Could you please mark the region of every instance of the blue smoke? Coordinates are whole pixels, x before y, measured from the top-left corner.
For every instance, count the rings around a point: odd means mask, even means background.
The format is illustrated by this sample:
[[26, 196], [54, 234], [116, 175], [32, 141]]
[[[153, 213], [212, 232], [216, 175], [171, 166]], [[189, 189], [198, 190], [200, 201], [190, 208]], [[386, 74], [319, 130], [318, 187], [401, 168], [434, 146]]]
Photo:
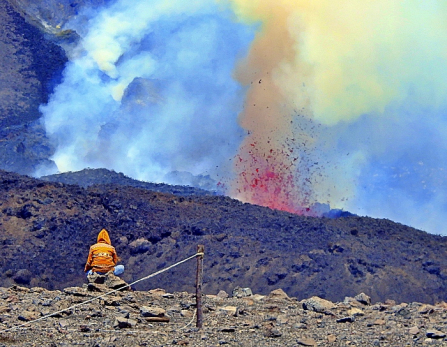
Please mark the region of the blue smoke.
[[236, 118], [242, 107], [245, 91], [231, 76], [237, 60], [243, 57], [254, 36], [254, 29], [236, 22], [230, 10], [209, 1], [180, 2], [119, 0], [108, 7], [97, 10], [86, 10], [64, 29], [74, 29], [81, 37], [80, 43], [69, 51], [71, 58], [64, 72], [63, 82], [57, 87], [48, 104], [41, 107], [48, 136], [58, 148], [53, 158], [60, 171], [74, 171], [89, 167], [107, 167], [138, 179], [160, 182], [172, 171], [185, 171], [195, 174], [231, 173], [229, 158], [234, 156], [243, 135]]

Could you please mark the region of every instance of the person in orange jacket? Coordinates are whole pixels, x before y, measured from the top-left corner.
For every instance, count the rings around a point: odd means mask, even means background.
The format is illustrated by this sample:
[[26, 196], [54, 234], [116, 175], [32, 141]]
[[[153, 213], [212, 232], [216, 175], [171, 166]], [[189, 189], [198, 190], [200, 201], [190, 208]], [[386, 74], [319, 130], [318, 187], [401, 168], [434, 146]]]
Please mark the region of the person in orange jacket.
[[116, 265], [119, 259], [116, 252], [115, 248], [111, 244], [110, 238], [108, 233], [106, 229], [102, 229], [99, 233], [97, 239], [97, 243], [91, 246], [86, 264], [84, 269], [84, 273], [88, 271], [87, 276], [93, 272], [103, 274], [107, 273], [112, 270], [115, 275], [121, 275], [124, 271], [124, 265]]

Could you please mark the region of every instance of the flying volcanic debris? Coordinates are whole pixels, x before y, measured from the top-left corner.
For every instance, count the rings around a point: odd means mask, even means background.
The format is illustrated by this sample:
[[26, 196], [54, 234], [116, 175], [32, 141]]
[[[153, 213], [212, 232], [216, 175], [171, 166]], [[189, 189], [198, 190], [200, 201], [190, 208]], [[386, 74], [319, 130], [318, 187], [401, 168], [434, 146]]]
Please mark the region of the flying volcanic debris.
[[87, 10], [67, 25], [81, 36], [80, 42], [70, 53], [71, 59], [64, 72], [63, 82], [57, 87], [48, 104], [41, 107], [48, 136], [58, 147], [53, 159], [61, 172], [89, 167], [107, 167], [141, 180], [166, 181], [172, 171], [185, 171], [196, 175], [205, 174], [227, 183], [228, 194], [241, 200], [302, 214], [319, 215], [321, 203], [362, 215], [387, 218], [435, 233], [446, 234], [447, 206], [445, 171], [447, 167], [447, 97], [447, 34], [447, 4], [439, 0], [415, 1], [382, 0], [368, 1], [344, 0], [225, 0], [207, 1], [119, 0], [98, 10]]
[[444, 82], [447, 75], [447, 3], [435, 0], [425, 2], [388, 0], [362, 1], [298, 0], [294, 1], [232, 0], [233, 8], [239, 19], [248, 24], [260, 22], [260, 28], [244, 61], [238, 65], [236, 75], [241, 84], [249, 88], [240, 122], [248, 134], [241, 145], [234, 166], [238, 174], [233, 186], [233, 194], [242, 199], [301, 213], [312, 214], [313, 203], [321, 202], [359, 214], [388, 218], [432, 232], [447, 234], [447, 205], [445, 172], [447, 161], [446, 129], [447, 86]]

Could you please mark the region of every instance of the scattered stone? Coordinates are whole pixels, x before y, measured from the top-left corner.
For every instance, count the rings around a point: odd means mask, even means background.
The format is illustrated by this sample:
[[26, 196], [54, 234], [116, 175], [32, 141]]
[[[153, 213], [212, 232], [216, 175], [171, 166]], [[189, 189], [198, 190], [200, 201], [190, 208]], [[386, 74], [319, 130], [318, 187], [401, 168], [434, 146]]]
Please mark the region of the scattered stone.
[[223, 328], [219, 331], [226, 332], [235, 332], [236, 330], [236, 328], [234, 327], [227, 327]]
[[79, 331], [84, 332], [90, 332], [91, 330], [91, 328], [87, 325], [80, 325], [79, 330]]
[[240, 298], [244, 297], [251, 296], [253, 295], [252, 291], [250, 288], [246, 288], [236, 287], [233, 290], [232, 295], [233, 297]]
[[[116, 276], [111, 272], [107, 272], [109, 273], [103, 275], [96, 273], [89, 274], [87, 277], [88, 281], [87, 287], [87, 291], [102, 292], [108, 292], [111, 290], [117, 290], [121, 288], [127, 290], [131, 290], [131, 289], [126, 282], [117, 276]], [[69, 291], [76, 291], [72, 288], [68, 288]], [[82, 291], [78, 291], [78, 295], [82, 295]]]
[[307, 310], [323, 313], [328, 314], [332, 314], [331, 310], [335, 308], [335, 305], [330, 301], [320, 298], [316, 296], [314, 296], [309, 299], [302, 300], [301, 302], [303, 306], [304, 309]]
[[136, 326], [137, 322], [136, 320], [123, 318], [124, 317], [116, 317], [113, 326], [114, 328], [118, 328], [122, 329], [127, 328], [133, 328]]
[[235, 306], [225, 306], [220, 308], [220, 311], [222, 311], [229, 315], [234, 316], [236, 315], [237, 311], [237, 307]]
[[76, 287], [68, 287], [63, 290], [63, 292], [70, 295], [79, 296], [87, 296], [88, 294], [85, 290], [84, 288]]
[[360, 307], [364, 306], [363, 304], [358, 301], [354, 298], [350, 297], [345, 297], [343, 303], [343, 304], [348, 305], [352, 307]]
[[348, 322], [351, 323], [355, 321], [355, 318], [352, 316], [346, 316], [348, 317], [343, 317], [336, 320], [337, 323], [344, 323]]
[[288, 295], [280, 288], [272, 291], [271, 291], [268, 297], [272, 299], [284, 300], [285, 299], [290, 299]]
[[385, 325], [386, 323], [387, 322], [383, 319], [379, 319], [375, 320], [373, 324], [376, 325]]
[[353, 308], [347, 311], [348, 315], [356, 317], [354, 316], [364, 316], [364, 314], [363, 310], [362, 310], [358, 308]]
[[99, 285], [94, 283], [88, 283], [87, 287], [87, 291], [92, 292], [100, 292], [104, 290], [104, 286]]
[[412, 326], [414, 327], [409, 328], [408, 332], [410, 333], [408, 334], [415, 335], [419, 334], [420, 331], [418, 327], [416, 326]]
[[[44, 309], [46, 315], [67, 308], [65, 312], [34, 322], [31, 329], [22, 328], [13, 334], [20, 344], [12, 342], [7, 345], [65, 346], [87, 344], [93, 346], [165, 346], [170, 345], [211, 346], [215, 347], [220, 345], [245, 346], [376, 346], [442, 345], [446, 337], [443, 328], [447, 313], [438, 306], [434, 306], [434, 312], [428, 316], [420, 313], [423, 304], [417, 303], [402, 304], [390, 306], [379, 303], [372, 306], [365, 305], [354, 299], [348, 303], [359, 303], [360, 307], [344, 303], [331, 303], [315, 297], [300, 301], [288, 298], [271, 300], [270, 294], [265, 300], [254, 300], [254, 296], [238, 298], [233, 297], [221, 298], [216, 295], [205, 296], [203, 328], [199, 331], [195, 326], [195, 295], [184, 292], [171, 294], [167, 299], [163, 290], [145, 291], [118, 291], [74, 309], [69, 307], [95, 296], [84, 288], [69, 287], [62, 291], [16, 290], [0, 290], [0, 326], [9, 327], [41, 317]], [[114, 334], [113, 329], [124, 329], [122, 334]], [[331, 315], [324, 314], [325, 310], [330, 310]], [[386, 310], [380, 311], [381, 306], [387, 306]], [[105, 287], [105, 283], [93, 285]], [[82, 289], [87, 296], [81, 297]]]
[[114, 275], [114, 274], [110, 272], [106, 275], [106, 279], [105, 284], [108, 288], [114, 289], [114, 290], [122, 288], [128, 290], [130, 290], [130, 288], [126, 282], [119, 277]]
[[251, 298], [255, 301], [260, 301], [265, 299], [265, 296], [263, 295], [258, 294], [254, 294]]
[[337, 339], [336, 335], [333, 335], [331, 334], [327, 336], [327, 339], [328, 343], [334, 343]]
[[446, 334], [440, 331], [436, 330], [427, 330], [426, 335], [428, 338], [437, 339], [445, 338], [446, 336]]
[[194, 313], [192, 311], [186, 310], [181, 310], [180, 313], [181, 316], [184, 317], [192, 317]]
[[297, 344], [303, 346], [315, 346], [317, 345], [316, 341], [312, 338], [302, 337], [304, 338], [300, 338], [297, 340]]
[[151, 295], [158, 296], [162, 296], [166, 294], [166, 291], [165, 290], [160, 288], [156, 288], [156, 289], [149, 290], [149, 292]]
[[371, 305], [371, 298], [367, 295], [365, 293], [361, 293], [354, 297], [355, 299], [356, 300], [361, 303], [368, 306]]
[[125, 318], [129, 318], [130, 316], [130, 312], [128, 310], [119, 308], [118, 311], [119, 311], [118, 316]]
[[226, 291], [220, 290], [218, 294], [217, 293], [217, 297], [224, 299], [228, 298], [229, 297], [228, 293], [224, 292]]
[[434, 306], [425, 304], [424, 304], [418, 308], [418, 312], [421, 314], [430, 314], [434, 312]]
[[164, 317], [166, 313], [166, 310], [162, 308], [158, 307], [152, 307], [142, 306], [140, 309], [140, 314], [144, 317]]
[[278, 338], [282, 336], [282, 334], [277, 328], [273, 327], [270, 327], [266, 329], [264, 333], [264, 336], [270, 338]]
[[105, 282], [105, 275], [102, 275], [95, 272], [91, 272], [93, 273], [87, 275], [87, 279], [89, 283], [102, 284], [106, 283]]
[[34, 320], [38, 318], [39, 318], [40, 314], [38, 312], [32, 311], [23, 311], [18, 317], [19, 320], [24, 321], [29, 321]]
[[277, 320], [278, 323], [280, 324], [284, 324], [288, 323], [289, 319], [286, 315], [282, 314], [283, 315], [278, 315]]
[[388, 306], [394, 306], [396, 305], [396, 301], [394, 300], [389, 299], [385, 300], [384, 304]]
[[436, 306], [443, 309], [447, 309], [447, 303], [443, 301], [436, 303]]
[[7, 306], [0, 306], [0, 314], [3, 314], [11, 311], [11, 308]]
[[175, 345], [184, 346], [189, 345], [189, 341], [185, 340], [181, 340], [177, 341], [173, 341], [174, 346]]

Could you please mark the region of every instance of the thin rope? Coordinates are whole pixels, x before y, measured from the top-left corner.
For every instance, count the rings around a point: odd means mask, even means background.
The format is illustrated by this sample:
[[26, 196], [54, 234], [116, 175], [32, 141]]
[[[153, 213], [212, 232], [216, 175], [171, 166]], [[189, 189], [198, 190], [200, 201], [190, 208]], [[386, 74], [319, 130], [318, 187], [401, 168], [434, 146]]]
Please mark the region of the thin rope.
[[37, 319], [32, 320], [17, 326], [2, 330], [0, 330], [0, 334], [9, 331], [14, 330], [39, 321], [43, 320], [47, 318], [85, 304], [104, 297], [113, 293], [120, 291], [137, 283], [155, 276], [169, 270], [174, 267], [186, 262], [198, 256], [203, 256], [205, 253], [196, 253], [196, 254], [165, 268], [147, 276], [133, 282], [124, 286], [101, 295], [69, 307], [41, 317]]
[[[93, 335], [98, 334], [102, 332], [109, 332], [127, 334], [136, 334], [143, 333], [147, 334], [149, 332], [153, 334], [157, 334], [160, 333], [165, 334], [165, 332], [155, 331], [153, 329], [137, 330], [124, 329], [120, 330], [115, 330], [95, 328], [90, 331], [86, 331], [81, 333], [88, 335]], [[51, 327], [46, 328], [42, 327], [38, 327], [39, 332], [40, 331], [55, 331], [62, 332], [60, 331], [67, 332], [80, 332], [80, 330], [78, 329], [70, 329], [59, 327], [61, 328]], [[33, 327], [21, 327], [17, 326], [18, 330], [24, 330], [32, 328]], [[183, 329], [192, 323], [188, 323], [187, 325], [180, 329]]]
[[192, 318], [189, 323], [184, 326], [185, 327], [180, 328], [180, 330], [182, 330], [189, 326], [194, 320], [195, 317], [197, 312], [197, 307], [194, 311], [193, 317]]

